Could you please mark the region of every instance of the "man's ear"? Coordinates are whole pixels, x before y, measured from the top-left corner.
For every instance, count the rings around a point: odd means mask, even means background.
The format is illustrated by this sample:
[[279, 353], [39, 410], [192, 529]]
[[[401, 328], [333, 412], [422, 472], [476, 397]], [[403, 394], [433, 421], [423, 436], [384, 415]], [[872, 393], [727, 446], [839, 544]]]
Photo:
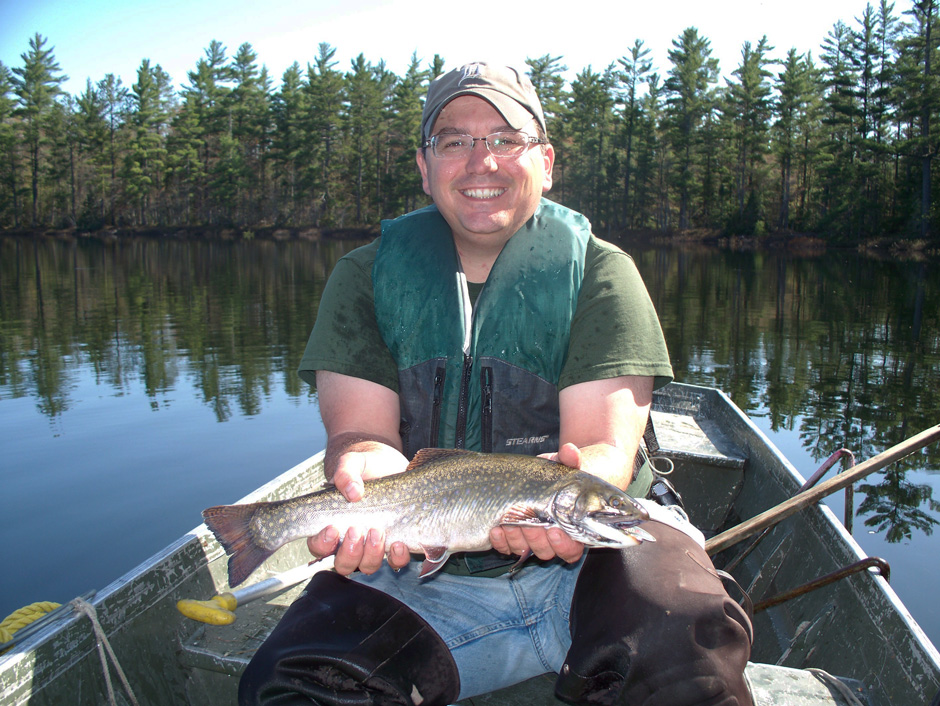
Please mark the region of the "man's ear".
[[542, 188], [543, 193], [547, 193], [551, 188], [553, 183], [553, 179], [552, 175], [555, 156], [554, 150], [551, 144], [543, 145], [543, 156], [544, 176]]
[[422, 177], [422, 187], [425, 193], [429, 196], [431, 196], [428, 175], [428, 167], [423, 148], [419, 148], [416, 152], [416, 161]]

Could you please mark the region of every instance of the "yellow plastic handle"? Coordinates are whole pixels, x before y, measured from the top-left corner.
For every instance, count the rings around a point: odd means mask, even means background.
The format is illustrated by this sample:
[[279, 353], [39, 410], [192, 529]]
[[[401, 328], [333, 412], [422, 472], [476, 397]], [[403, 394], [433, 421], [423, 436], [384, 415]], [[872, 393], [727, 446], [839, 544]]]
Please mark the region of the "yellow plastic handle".
[[180, 613], [191, 619], [211, 625], [228, 625], [234, 622], [236, 618], [234, 611], [237, 606], [237, 600], [232, 593], [225, 593], [214, 596], [209, 601], [203, 601], [191, 599], [182, 599], [177, 602], [177, 607]]

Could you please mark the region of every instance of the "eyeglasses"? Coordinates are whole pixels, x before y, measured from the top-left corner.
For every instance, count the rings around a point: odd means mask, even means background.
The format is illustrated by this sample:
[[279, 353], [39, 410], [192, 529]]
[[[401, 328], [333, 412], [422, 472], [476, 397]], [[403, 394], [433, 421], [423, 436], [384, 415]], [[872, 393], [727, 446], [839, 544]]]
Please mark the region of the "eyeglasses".
[[525, 153], [532, 144], [548, 144], [547, 140], [529, 135], [520, 131], [499, 131], [483, 137], [477, 138], [467, 134], [446, 133], [435, 135], [425, 141], [421, 147], [431, 147], [435, 157], [447, 159], [467, 157], [471, 152], [475, 143], [481, 141], [485, 143], [489, 153], [498, 158], [517, 157]]

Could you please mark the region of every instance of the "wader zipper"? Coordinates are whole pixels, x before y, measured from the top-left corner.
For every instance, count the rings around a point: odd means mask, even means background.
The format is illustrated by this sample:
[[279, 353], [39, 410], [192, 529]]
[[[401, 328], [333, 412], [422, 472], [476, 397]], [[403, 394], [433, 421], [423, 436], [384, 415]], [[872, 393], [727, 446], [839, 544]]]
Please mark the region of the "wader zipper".
[[431, 420], [429, 443], [431, 447], [439, 447], [439, 431], [444, 391], [444, 383], [446, 370], [443, 366], [436, 368], [435, 372]]
[[465, 448], [466, 440], [466, 430], [469, 402], [469, 387], [471, 379], [473, 357], [464, 353], [462, 377], [460, 386], [455, 435], [455, 448], [461, 449]]
[[492, 394], [493, 372], [492, 367], [482, 367], [481, 372], [482, 404], [481, 421], [481, 449], [483, 453], [488, 453], [492, 452], [493, 437], [492, 432], [492, 413], [493, 409]]

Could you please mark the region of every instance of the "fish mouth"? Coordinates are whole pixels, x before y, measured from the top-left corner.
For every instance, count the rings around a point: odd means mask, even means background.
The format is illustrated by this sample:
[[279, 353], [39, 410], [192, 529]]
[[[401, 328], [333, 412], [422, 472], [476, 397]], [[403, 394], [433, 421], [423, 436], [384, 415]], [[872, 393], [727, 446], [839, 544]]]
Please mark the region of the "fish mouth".
[[644, 521], [649, 520], [649, 516], [644, 509], [642, 513], [628, 514], [616, 511], [602, 511], [589, 514], [590, 519], [610, 527], [621, 529], [635, 526]]
[[655, 541], [654, 537], [638, 526], [645, 518], [614, 512], [597, 512], [585, 517], [581, 521], [581, 530], [583, 534], [590, 537], [596, 544], [611, 546], [630, 546], [638, 544], [644, 541]]

